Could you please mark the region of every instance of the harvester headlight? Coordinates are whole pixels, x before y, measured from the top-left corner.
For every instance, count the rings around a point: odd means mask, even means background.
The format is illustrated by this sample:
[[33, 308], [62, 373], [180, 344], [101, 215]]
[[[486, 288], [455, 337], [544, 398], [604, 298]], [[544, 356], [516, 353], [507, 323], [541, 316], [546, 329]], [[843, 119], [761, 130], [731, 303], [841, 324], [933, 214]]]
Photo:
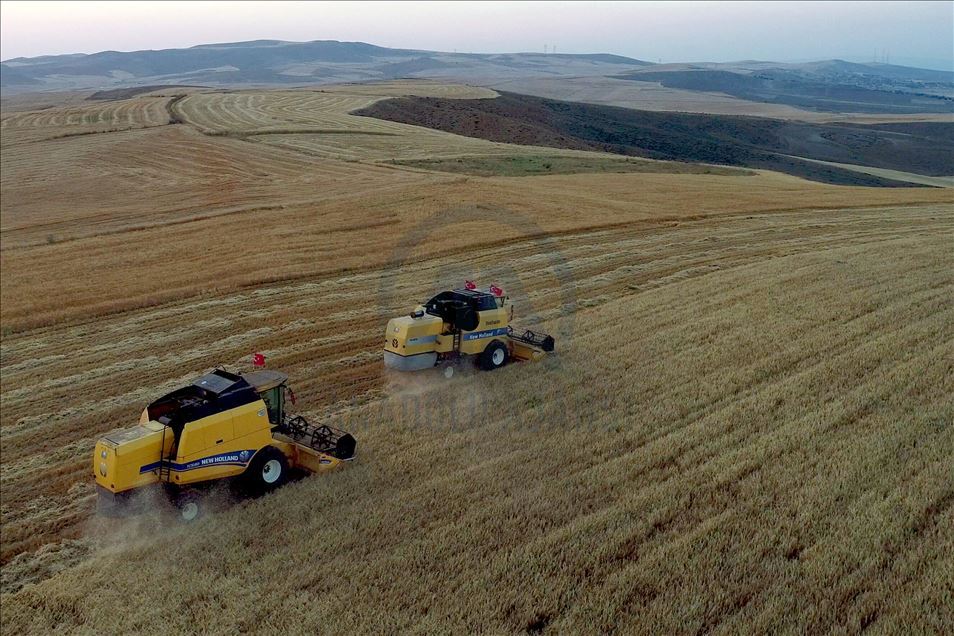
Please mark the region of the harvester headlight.
[[101, 462], [99, 466], [99, 468], [101, 475], [105, 477], [107, 473], [107, 466], [105, 462]]
[[107, 456], [107, 452], [104, 448], [101, 452], [101, 458], [105, 459]]

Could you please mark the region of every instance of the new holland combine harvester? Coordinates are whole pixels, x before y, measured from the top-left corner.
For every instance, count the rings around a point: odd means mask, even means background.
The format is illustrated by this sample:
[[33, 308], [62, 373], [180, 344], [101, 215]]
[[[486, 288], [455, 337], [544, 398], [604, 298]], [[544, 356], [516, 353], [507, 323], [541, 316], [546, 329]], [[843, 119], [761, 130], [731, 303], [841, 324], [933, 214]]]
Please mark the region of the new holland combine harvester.
[[387, 367], [403, 371], [421, 370], [443, 365], [450, 366], [470, 357], [485, 371], [503, 367], [509, 360], [536, 360], [554, 350], [554, 338], [528, 330], [518, 331], [511, 326], [514, 311], [513, 304], [500, 288], [492, 285], [487, 291], [478, 290], [469, 280], [464, 288], [439, 293], [409, 315], [391, 319], [386, 327], [384, 359]]
[[286, 395], [292, 396], [285, 374], [263, 369], [240, 375], [217, 369], [155, 401], [143, 410], [138, 426], [108, 434], [95, 445], [93, 469], [99, 492], [100, 510], [106, 514], [123, 512], [133, 493], [159, 485], [177, 506], [183, 519], [190, 522], [201, 513], [200, 486], [228, 478], [236, 478], [243, 488], [254, 493], [266, 492], [284, 484], [291, 468], [322, 473], [354, 458], [356, 443], [351, 434], [326, 426], [312, 426], [301, 416], [293, 416], [285, 413]]
[[[356, 441], [349, 433], [324, 425], [317, 426], [285, 412], [286, 396], [293, 398], [285, 374], [265, 369], [239, 374], [217, 369], [147, 405], [137, 426], [108, 434], [95, 445], [92, 465], [102, 513], [111, 514], [125, 512], [135, 493], [158, 486], [178, 508], [183, 519], [190, 522], [201, 514], [201, 487], [227, 478], [253, 493], [265, 493], [285, 483], [292, 468], [317, 473], [332, 469], [354, 458]], [[441, 292], [407, 316], [388, 321], [384, 355], [386, 367], [407, 371], [454, 365], [469, 358], [486, 370], [498, 369], [512, 360], [536, 360], [554, 350], [554, 340], [550, 335], [512, 329], [513, 303], [496, 285], [483, 292], [469, 281], [464, 289]]]

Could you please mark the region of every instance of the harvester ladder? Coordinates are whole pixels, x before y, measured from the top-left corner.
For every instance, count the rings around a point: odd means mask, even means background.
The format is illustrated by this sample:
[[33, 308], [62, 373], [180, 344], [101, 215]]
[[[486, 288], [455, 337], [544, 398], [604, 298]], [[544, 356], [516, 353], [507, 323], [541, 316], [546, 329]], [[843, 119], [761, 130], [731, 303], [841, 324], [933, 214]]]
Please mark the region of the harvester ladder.
[[458, 352], [460, 351], [461, 341], [461, 334], [460, 330], [455, 330], [453, 337], [453, 351]]
[[171, 467], [169, 462], [169, 458], [165, 456], [165, 447], [164, 442], [168, 426], [163, 427], [160, 449], [160, 459], [157, 474], [159, 481], [164, 482], [170, 481], [171, 473]]

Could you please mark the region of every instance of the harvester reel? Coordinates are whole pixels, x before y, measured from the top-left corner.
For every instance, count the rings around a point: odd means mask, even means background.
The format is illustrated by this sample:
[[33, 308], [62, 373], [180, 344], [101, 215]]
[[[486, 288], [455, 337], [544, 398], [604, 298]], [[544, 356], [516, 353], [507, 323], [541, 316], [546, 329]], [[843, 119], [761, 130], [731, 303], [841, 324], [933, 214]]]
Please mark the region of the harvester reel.
[[286, 422], [285, 427], [288, 435], [294, 439], [297, 440], [301, 439], [305, 435], [308, 424], [306, 420], [301, 416], [297, 416], [292, 418]]
[[324, 450], [334, 445], [337, 436], [326, 426], [320, 426], [313, 429], [310, 445], [314, 450]]
[[[347, 459], [353, 454], [355, 443], [354, 438], [340, 430], [325, 425], [313, 426], [301, 415], [286, 419], [284, 424], [276, 430], [281, 433], [290, 437], [296, 441], [304, 439], [307, 445], [318, 452], [327, 453], [340, 458]], [[338, 457], [342, 448], [347, 448], [350, 443], [350, 450], [345, 452], [343, 457]]]

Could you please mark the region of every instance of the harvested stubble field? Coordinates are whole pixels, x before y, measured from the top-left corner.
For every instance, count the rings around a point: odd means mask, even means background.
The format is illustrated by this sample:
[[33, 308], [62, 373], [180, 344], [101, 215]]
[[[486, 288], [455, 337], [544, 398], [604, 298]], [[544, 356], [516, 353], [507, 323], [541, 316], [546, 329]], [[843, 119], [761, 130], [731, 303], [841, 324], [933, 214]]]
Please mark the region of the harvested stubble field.
[[[954, 219], [950, 190], [846, 188], [816, 184], [781, 175], [583, 174], [531, 177], [461, 177], [383, 164], [406, 156], [401, 149], [347, 162], [208, 131], [189, 120], [188, 99], [233, 93], [191, 94], [182, 104], [185, 124], [38, 141], [70, 129], [59, 123], [22, 141], [9, 125], [3, 128], [2, 268], [2, 402], [0, 483], [3, 632], [137, 632], [334, 631], [789, 631], [949, 630], [952, 624], [954, 458]], [[290, 372], [304, 412], [357, 433], [360, 459], [336, 475], [302, 479], [265, 498], [227, 505], [194, 527], [169, 525], [158, 512], [122, 522], [94, 518], [89, 449], [102, 431], [132, 423], [146, 400], [218, 364], [249, 367], [252, 351], [266, 352], [270, 366]], [[517, 298], [518, 323], [557, 332], [559, 354], [538, 365], [515, 365], [491, 374], [388, 376], [378, 352], [383, 320], [466, 276], [503, 283]], [[282, 111], [288, 94], [257, 93], [255, 112]], [[337, 126], [338, 114], [308, 122], [317, 129]], [[232, 131], [245, 131], [248, 113], [239, 108]], [[410, 87], [378, 87], [381, 98]], [[421, 129], [388, 123], [410, 136]], [[37, 184], [46, 169], [58, 180]]]
[[479, 176], [503, 176], [514, 177], [585, 173], [589, 174], [606, 173], [715, 174], [733, 176], [749, 176], [756, 173], [749, 170], [702, 164], [627, 158], [613, 159], [602, 157], [556, 156], [545, 155], [541, 156], [527, 155], [523, 156], [485, 156], [414, 160], [392, 160], [395, 165]]

